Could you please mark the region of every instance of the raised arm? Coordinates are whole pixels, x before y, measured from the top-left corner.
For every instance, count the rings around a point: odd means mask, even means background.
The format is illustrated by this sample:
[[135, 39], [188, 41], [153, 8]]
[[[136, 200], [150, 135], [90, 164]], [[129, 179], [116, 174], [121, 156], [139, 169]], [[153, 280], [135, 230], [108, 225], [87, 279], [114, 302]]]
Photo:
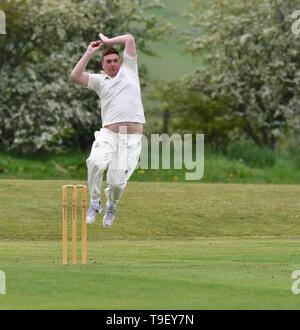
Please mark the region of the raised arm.
[[136, 45], [134, 37], [130, 34], [119, 36], [113, 38], [109, 38], [105, 36], [101, 33], [99, 33], [99, 37], [100, 37], [102, 42], [107, 45], [113, 46], [115, 44], [121, 44], [125, 45], [125, 50], [127, 54], [133, 57], [136, 57], [137, 54], [136, 49]]
[[94, 54], [96, 52], [100, 49], [103, 44], [102, 42], [98, 41], [94, 41], [89, 44], [89, 45], [86, 51], [74, 68], [70, 76], [71, 79], [75, 82], [85, 87], [87, 87], [89, 78], [88, 73], [85, 72], [86, 67], [89, 61]]

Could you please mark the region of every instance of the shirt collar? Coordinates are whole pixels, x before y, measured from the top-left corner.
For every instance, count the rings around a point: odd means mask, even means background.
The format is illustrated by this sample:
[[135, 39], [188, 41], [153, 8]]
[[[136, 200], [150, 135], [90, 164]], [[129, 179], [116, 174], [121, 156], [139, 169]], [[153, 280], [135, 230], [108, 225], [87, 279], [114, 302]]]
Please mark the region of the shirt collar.
[[111, 79], [111, 77], [108, 77], [110, 76], [106, 74], [105, 71], [102, 70], [101, 73], [102, 74], [104, 79]]

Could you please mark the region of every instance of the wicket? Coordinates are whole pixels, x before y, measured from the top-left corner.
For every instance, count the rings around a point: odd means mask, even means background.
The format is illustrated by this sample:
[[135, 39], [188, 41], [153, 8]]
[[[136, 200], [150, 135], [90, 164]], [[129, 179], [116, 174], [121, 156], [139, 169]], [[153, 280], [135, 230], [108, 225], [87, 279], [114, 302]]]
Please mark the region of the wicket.
[[77, 264], [77, 251], [76, 253], [77, 245], [77, 209], [78, 189], [82, 188], [81, 189], [82, 195], [82, 264], [87, 264], [87, 241], [86, 220], [87, 198], [87, 186], [83, 185], [64, 185], [62, 188], [62, 218], [63, 226], [62, 230], [63, 234], [63, 265], [68, 264], [68, 243], [67, 226], [68, 222], [67, 213], [67, 192], [68, 188], [72, 188], [72, 264], [75, 265]]

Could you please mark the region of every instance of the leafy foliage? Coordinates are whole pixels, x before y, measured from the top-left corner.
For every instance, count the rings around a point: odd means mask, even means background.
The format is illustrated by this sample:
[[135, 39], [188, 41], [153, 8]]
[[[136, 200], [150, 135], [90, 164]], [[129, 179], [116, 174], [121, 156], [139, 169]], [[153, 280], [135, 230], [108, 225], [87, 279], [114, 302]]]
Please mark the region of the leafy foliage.
[[205, 134], [205, 142], [215, 147], [226, 147], [235, 131], [237, 126], [242, 124], [242, 119], [231, 112], [231, 101], [228, 97], [223, 96], [212, 98], [205, 88], [200, 91], [193, 86], [193, 81], [190, 80], [190, 77], [186, 77], [178, 81], [174, 81], [167, 84], [159, 84], [153, 94], [153, 99], [157, 100], [159, 105], [157, 110], [163, 113], [167, 111], [170, 113], [170, 121], [168, 131], [173, 133], [172, 131], [179, 133]]
[[205, 88], [213, 98], [227, 97], [232, 101], [233, 113], [242, 118], [241, 132], [257, 144], [262, 145], [276, 146], [277, 142], [290, 131], [299, 132], [299, 104], [300, 72], [299, 41], [297, 36], [293, 34], [291, 28], [293, 21], [291, 15], [300, 5], [300, 0], [259, 0], [244, 1], [236, 0], [227, 0], [206, 2], [194, 0], [188, 14], [191, 23], [191, 27], [184, 37], [184, 45], [189, 52], [204, 58], [206, 66], [204, 70], [199, 70], [190, 77], [190, 85], [201, 93]]

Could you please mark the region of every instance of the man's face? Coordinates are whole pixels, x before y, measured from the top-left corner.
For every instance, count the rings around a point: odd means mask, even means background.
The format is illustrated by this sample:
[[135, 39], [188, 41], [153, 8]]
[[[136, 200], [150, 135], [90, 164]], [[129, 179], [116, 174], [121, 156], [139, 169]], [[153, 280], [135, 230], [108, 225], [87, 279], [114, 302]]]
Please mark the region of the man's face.
[[105, 73], [111, 77], [115, 77], [117, 74], [120, 68], [120, 64], [121, 65], [119, 56], [116, 54], [111, 54], [104, 56], [104, 57], [102, 61], [102, 66]]

